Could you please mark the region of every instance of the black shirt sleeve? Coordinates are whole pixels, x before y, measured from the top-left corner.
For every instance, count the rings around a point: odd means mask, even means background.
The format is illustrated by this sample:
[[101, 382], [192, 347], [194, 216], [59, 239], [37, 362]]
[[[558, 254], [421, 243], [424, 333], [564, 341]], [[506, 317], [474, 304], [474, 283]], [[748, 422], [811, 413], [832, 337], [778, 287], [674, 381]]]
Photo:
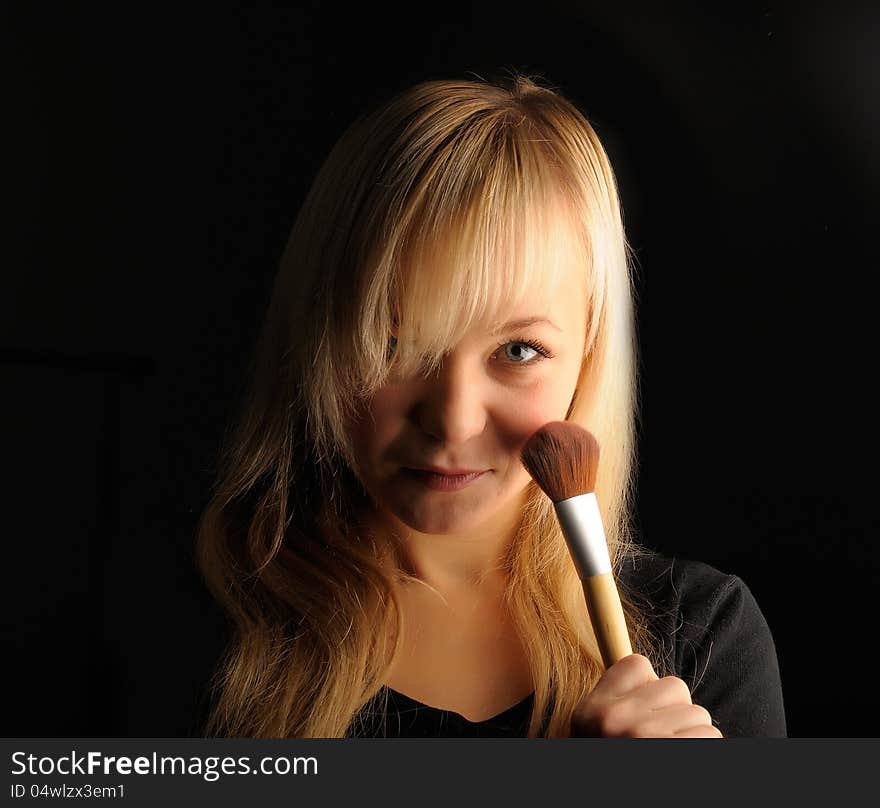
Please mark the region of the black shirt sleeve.
[[786, 723], [776, 648], [768, 625], [752, 593], [738, 576], [725, 573], [703, 562], [651, 554], [625, 563], [618, 581], [647, 606], [648, 618], [661, 642], [672, 673], [688, 683], [693, 702], [706, 708], [724, 737], [786, 737]]
[[768, 625], [753, 595], [745, 583], [737, 575], [726, 575], [705, 564], [690, 562], [691, 569], [684, 573], [693, 594], [680, 602], [681, 631], [675, 646], [677, 674], [691, 686], [693, 702], [706, 708], [724, 737], [786, 737], [786, 722], [776, 648]]

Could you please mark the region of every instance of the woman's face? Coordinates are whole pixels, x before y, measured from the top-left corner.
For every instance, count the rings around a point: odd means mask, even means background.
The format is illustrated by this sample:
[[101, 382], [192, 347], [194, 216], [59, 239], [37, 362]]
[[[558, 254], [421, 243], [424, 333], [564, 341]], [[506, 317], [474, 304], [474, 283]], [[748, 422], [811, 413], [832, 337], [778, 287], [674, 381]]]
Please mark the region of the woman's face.
[[[466, 534], [489, 522], [497, 525], [500, 515], [516, 516], [530, 477], [518, 458], [523, 445], [536, 430], [549, 421], [564, 420], [573, 397], [582, 362], [586, 331], [583, 269], [572, 263], [558, 288], [529, 296], [526, 306], [509, 312], [504, 322], [546, 317], [532, 325], [508, 326], [495, 335], [493, 324], [483, 323], [462, 338], [434, 376], [393, 377], [368, 401], [368, 414], [353, 427], [354, 447], [363, 483], [377, 507], [417, 532], [432, 534]], [[412, 469], [425, 466], [484, 472], [466, 486], [446, 491], [430, 485], [426, 475]]]

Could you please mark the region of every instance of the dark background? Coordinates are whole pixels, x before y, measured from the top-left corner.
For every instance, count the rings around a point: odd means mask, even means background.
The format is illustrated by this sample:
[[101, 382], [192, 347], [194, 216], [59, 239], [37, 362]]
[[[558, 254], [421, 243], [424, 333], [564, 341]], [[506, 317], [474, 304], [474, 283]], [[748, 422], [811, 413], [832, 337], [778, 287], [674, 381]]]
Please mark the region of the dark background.
[[871, 657], [878, 559], [874, 469], [876, 206], [880, 12], [841, 3], [820, 12], [802, 4], [746, 3], [726, 12], [688, 4], [543, 2], [527, 10], [499, 4], [435, 7], [436, 20], [404, 8], [345, 9], [322, 3], [229, 10], [195, 5], [164, 13], [130, 4], [4, 4], [6, 194], [15, 211], [6, 235], [0, 300], [4, 529], [4, 736], [192, 736], [204, 687], [224, 642], [224, 621], [192, 567], [195, 522], [207, 499], [218, 441], [238, 395], [280, 253], [311, 179], [335, 139], [359, 112], [422, 78], [495, 76], [510, 68], [538, 74], [578, 104], [595, 126], [618, 174], [628, 234], [639, 258], [639, 324], [644, 366], [644, 432], [641, 436], [640, 520], [645, 543], [672, 556], [698, 558], [746, 580], [777, 640], [790, 736], [875, 736], [879, 701]]

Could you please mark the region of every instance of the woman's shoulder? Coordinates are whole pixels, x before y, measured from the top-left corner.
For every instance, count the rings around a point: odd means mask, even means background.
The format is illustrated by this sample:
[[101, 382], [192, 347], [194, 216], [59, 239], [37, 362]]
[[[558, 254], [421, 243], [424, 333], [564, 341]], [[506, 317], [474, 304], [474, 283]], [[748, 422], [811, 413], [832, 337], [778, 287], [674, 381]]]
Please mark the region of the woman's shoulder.
[[742, 582], [737, 576], [724, 572], [709, 564], [698, 560], [665, 555], [652, 551], [643, 550], [637, 555], [632, 555], [623, 560], [618, 572], [618, 582], [627, 589], [645, 596], [656, 602], [662, 602], [672, 605], [694, 605], [711, 599], [723, 591]]
[[688, 684], [694, 702], [706, 708], [726, 737], [786, 737], [786, 723], [776, 648], [772, 633], [752, 592], [741, 578], [700, 561], [651, 553], [629, 557], [621, 564], [618, 574], [618, 587], [638, 604], [654, 629], [673, 673]]
[[746, 584], [740, 577], [698, 560], [647, 552], [626, 558], [618, 570], [618, 587], [633, 601], [638, 604], [662, 635], [673, 638], [679, 659], [682, 646], [731, 638], [746, 630], [763, 627], [764, 619], [757, 602]]

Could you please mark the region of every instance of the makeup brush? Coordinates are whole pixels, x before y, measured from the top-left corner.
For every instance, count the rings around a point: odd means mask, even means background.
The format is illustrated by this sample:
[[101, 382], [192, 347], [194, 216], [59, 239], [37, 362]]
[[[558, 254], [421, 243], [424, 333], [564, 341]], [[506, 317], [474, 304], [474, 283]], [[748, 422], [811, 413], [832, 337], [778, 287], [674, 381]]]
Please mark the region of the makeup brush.
[[544, 425], [529, 438], [521, 450], [521, 461], [531, 476], [548, 497], [552, 500], [570, 552], [582, 583], [587, 606], [604, 664], [606, 669], [620, 659], [633, 653], [617, 588], [613, 577], [608, 549], [595, 489], [600, 450], [596, 439], [590, 432], [571, 422], [555, 421]]

